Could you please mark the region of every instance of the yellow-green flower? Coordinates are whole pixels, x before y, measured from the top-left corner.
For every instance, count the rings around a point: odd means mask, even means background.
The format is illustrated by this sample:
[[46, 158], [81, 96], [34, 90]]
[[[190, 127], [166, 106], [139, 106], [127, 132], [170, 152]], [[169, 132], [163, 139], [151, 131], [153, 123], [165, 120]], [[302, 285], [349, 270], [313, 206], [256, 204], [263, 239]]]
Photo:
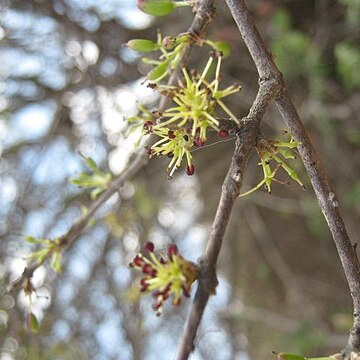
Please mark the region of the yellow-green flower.
[[[221, 62], [221, 57], [219, 53], [210, 57], [200, 77], [194, 73], [190, 75], [184, 67], [182, 70], [185, 80], [178, 86], [173, 86], [159, 85], [158, 88], [163, 95], [170, 97], [177, 106], [172, 107], [166, 110], [162, 115], [162, 121], [154, 127], [161, 128], [170, 125], [176, 125], [179, 129], [188, 125], [191, 129], [191, 134], [194, 138], [197, 133], [200, 140], [205, 143], [207, 136], [207, 131], [209, 127], [219, 132], [219, 122], [216, 118], [216, 107], [221, 107], [234, 122], [238, 122], [236, 117], [221, 100], [223, 98], [239, 91], [240, 86], [231, 86], [223, 90], [219, 90], [219, 85]], [[215, 74], [215, 78], [211, 83], [207, 82], [206, 77], [214, 60], [215, 55], [218, 60]]]
[[185, 156], [187, 163], [186, 171], [188, 175], [193, 175], [195, 168], [192, 162], [192, 158], [191, 149], [194, 144], [194, 138], [183, 128], [172, 130], [165, 128], [158, 128], [157, 129], [155, 125], [152, 129], [153, 133], [159, 136], [161, 139], [151, 146], [149, 151], [151, 156], [157, 155], [158, 156], [168, 156], [172, 158], [168, 166], [168, 176], [171, 180], [173, 174], [175, 170], [181, 166], [182, 161]]
[[192, 284], [198, 279], [199, 271], [197, 265], [185, 259], [179, 254], [177, 246], [172, 244], [168, 246], [167, 256], [162, 255], [158, 256], [154, 253], [154, 244], [150, 242], [145, 244], [145, 250], [148, 257], [140, 253], [136, 255], [132, 262], [130, 263], [130, 267], [134, 268], [142, 272], [143, 276], [140, 280], [140, 292], [151, 292], [156, 301], [152, 306], [158, 316], [161, 315], [164, 301], [171, 297], [173, 305], [180, 305], [182, 295], [189, 297]]

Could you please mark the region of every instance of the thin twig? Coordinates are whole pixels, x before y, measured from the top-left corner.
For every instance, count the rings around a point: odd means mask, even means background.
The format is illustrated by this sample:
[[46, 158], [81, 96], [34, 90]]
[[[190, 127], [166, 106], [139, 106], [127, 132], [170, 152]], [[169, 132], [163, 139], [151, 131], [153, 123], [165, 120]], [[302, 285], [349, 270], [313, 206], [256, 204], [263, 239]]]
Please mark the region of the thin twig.
[[[284, 120], [294, 139], [300, 143], [298, 148], [299, 152], [309, 176], [319, 204], [331, 232], [341, 261], [353, 301], [354, 313], [354, 324], [346, 347], [343, 352], [345, 359], [350, 356], [351, 351], [360, 352], [360, 270], [348, 235], [342, 218], [339, 211], [335, 193], [331, 189], [324, 170], [319, 160], [316, 155], [314, 148], [292, 101], [283, 85], [282, 91], [277, 98], [275, 102]], [[283, 83], [281, 74], [277, 68], [271, 55], [268, 51], [254, 24], [243, 0], [226, 0], [235, 21], [257, 68], [260, 78], [271, 78]]]

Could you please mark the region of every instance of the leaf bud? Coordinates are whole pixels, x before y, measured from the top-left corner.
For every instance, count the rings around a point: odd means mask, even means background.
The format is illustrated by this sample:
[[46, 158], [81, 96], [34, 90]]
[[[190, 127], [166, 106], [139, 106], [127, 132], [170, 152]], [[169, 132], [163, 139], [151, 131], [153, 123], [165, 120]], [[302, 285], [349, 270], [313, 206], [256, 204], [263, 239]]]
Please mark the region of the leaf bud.
[[156, 16], [163, 16], [168, 14], [172, 12], [175, 6], [171, 0], [138, 0], [137, 3], [138, 8], [144, 12], [151, 15]]
[[133, 50], [146, 53], [151, 52], [158, 50], [158, 45], [152, 41], [151, 40], [143, 39], [134, 39], [132, 40], [131, 40], [127, 43], [124, 45], [126, 46]]

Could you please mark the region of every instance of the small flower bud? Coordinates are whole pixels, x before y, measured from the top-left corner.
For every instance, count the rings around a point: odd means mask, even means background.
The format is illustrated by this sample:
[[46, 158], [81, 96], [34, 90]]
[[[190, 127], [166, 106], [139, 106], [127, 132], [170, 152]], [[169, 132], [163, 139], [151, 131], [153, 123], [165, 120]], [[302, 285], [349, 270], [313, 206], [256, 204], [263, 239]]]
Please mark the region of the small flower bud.
[[177, 39], [174, 37], [167, 36], [163, 39], [162, 44], [165, 49], [171, 49], [175, 46], [176, 42]]
[[153, 252], [155, 247], [153, 243], [152, 242], [148, 242], [144, 245], [144, 249], [148, 251], [149, 252]]
[[152, 127], [154, 124], [154, 122], [149, 120], [147, 121], [143, 124], [143, 128], [146, 133], [152, 133]]
[[155, 124], [151, 121], [146, 121], [143, 126], [145, 127], [149, 127], [154, 125]]
[[145, 274], [152, 276], [150, 277], [155, 277], [157, 273], [156, 269], [154, 267], [149, 264], [145, 264], [142, 268], [142, 272]]
[[147, 282], [145, 278], [141, 278], [140, 281], [140, 290], [141, 292], [145, 292], [148, 288], [149, 284]]
[[124, 45], [126, 46], [133, 50], [140, 52], [145, 52], [143, 53], [152, 52], [158, 50], [158, 46], [159, 47], [157, 44], [150, 40], [144, 39], [135, 39], [131, 40], [127, 43]]
[[178, 249], [176, 245], [175, 244], [171, 244], [170, 246], [169, 244], [168, 250], [168, 254], [169, 258], [172, 258], [173, 255], [177, 255], [178, 253]]
[[200, 147], [204, 146], [205, 142], [205, 140], [199, 137], [196, 137], [195, 142], [194, 142], [196, 146]]
[[195, 169], [194, 165], [188, 165], [186, 168], [186, 174], [190, 176], [194, 174], [195, 170]]
[[174, 8], [174, 3], [170, 0], [138, 0], [137, 3], [138, 8], [144, 12], [151, 15], [158, 16], [162, 16], [167, 15], [167, 14], [172, 12]]
[[141, 267], [139, 266], [142, 266], [144, 264], [144, 260], [142, 256], [139, 254], [137, 255], [136, 255], [132, 263], [133, 263], [133, 265]]
[[218, 136], [222, 138], [227, 138], [229, 134], [227, 130], [223, 129], [222, 129], [218, 132]]
[[164, 77], [168, 70], [169, 65], [168, 61], [164, 61], [159, 64], [153, 69], [152, 69], [148, 75], [148, 79], [154, 81], [158, 81]]

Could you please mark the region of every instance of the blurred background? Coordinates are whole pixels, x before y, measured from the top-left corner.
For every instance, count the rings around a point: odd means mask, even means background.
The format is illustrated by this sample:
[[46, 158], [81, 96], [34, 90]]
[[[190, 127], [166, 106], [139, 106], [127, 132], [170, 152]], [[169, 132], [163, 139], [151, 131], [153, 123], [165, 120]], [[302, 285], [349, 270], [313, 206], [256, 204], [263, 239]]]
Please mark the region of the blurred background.
[[[151, 311], [151, 298], [139, 299], [132, 285], [137, 275], [126, 266], [145, 241], [152, 240], [159, 249], [174, 241], [184, 256], [194, 261], [200, 256], [205, 245], [235, 141], [226, 141], [195, 153], [196, 175], [189, 177], [179, 170], [170, 182], [166, 176], [166, 160], [154, 159], [101, 208], [92, 224], [64, 255], [62, 275], [57, 275], [46, 265], [35, 271], [33, 283], [38, 293], [30, 307], [40, 322], [39, 334], [32, 334], [26, 328], [25, 320], [28, 304], [23, 293], [6, 293], [6, 286], [22, 273], [26, 258], [35, 248], [23, 240], [23, 234], [54, 239], [66, 232], [81, 213], [81, 207], [90, 205], [89, 193], [70, 184], [68, 179], [87, 169], [81, 155], [91, 156], [103, 170], [118, 174], [126, 168], [139, 133], [129, 133], [126, 118], [137, 113], [137, 102], [155, 109], [158, 99], [157, 94], [141, 85], [148, 68], [140, 61], [141, 55], [121, 45], [134, 38], [156, 38], [157, 28], [165, 35], [177, 35], [189, 28], [193, 15], [189, 9], [181, 8], [165, 18], [154, 18], [138, 11], [133, 0], [1, 0], [0, 22], [0, 359], [94, 359], [98, 360], [117, 359], [173, 359], [190, 302], [179, 308], [167, 305], [160, 319]], [[295, 352], [313, 356], [336, 353], [345, 345], [352, 320], [351, 300], [336, 251], [300, 160], [290, 161], [308, 188], [305, 192], [295, 183], [288, 187], [274, 184], [272, 196], [262, 189], [237, 201], [226, 235], [218, 266], [219, 284], [217, 295], [211, 299], [197, 337], [193, 359], [223, 360], [272, 359], [271, 350]], [[286, 79], [290, 92], [335, 188], [352, 242], [358, 241], [360, 229], [360, 0], [255, 0], [247, 2], [257, 25]], [[236, 83], [242, 86], [241, 92], [226, 99], [226, 103], [238, 117], [246, 115], [257, 91], [257, 73], [224, 2], [218, 1], [216, 16], [208, 30], [208, 39], [228, 41], [232, 49], [231, 56], [222, 64], [223, 87]], [[263, 134], [269, 138], [288, 139], [280, 116], [275, 107], [270, 107], [262, 126]], [[261, 181], [262, 175], [255, 153], [248, 167], [244, 191]], [[206, 49], [193, 49], [189, 67], [200, 69], [207, 60]]]

